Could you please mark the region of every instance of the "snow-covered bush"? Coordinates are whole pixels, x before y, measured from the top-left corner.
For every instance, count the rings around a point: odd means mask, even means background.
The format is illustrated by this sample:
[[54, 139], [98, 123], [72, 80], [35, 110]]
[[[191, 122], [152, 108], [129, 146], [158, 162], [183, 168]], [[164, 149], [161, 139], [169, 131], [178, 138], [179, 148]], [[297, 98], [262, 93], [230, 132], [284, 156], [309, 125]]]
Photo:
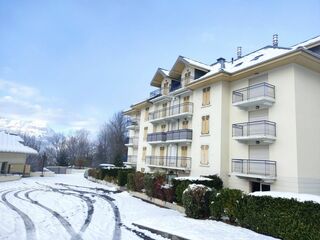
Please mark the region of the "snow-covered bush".
[[214, 196], [210, 204], [210, 211], [212, 218], [216, 219], [217, 220], [221, 220], [222, 217], [226, 217], [228, 218], [230, 222], [234, 223], [236, 221], [236, 217], [239, 203], [240, 200], [243, 196], [243, 192], [237, 189], [230, 189], [226, 188], [224, 189], [223, 189], [218, 193]]
[[210, 212], [209, 209], [210, 200], [211, 200], [213, 193], [214, 195], [215, 190], [203, 185], [199, 184], [190, 184], [187, 188], [183, 193], [182, 199], [184, 208], [185, 208], [185, 212], [188, 217], [199, 219], [207, 218], [208, 217]]
[[211, 188], [220, 189], [222, 188], [223, 184], [221, 178], [216, 175], [211, 175], [207, 177], [201, 176], [203, 177], [179, 177], [172, 179], [173, 190], [175, 193], [175, 200], [178, 204], [182, 204], [182, 195], [183, 191], [187, 188], [189, 184], [201, 184]]
[[250, 195], [245, 195], [240, 201], [238, 207], [237, 219], [240, 226], [250, 229], [257, 232], [278, 238], [292, 240], [301, 239], [320, 240], [320, 204], [311, 201], [305, 202], [299, 202], [294, 199], [276, 198], [268, 196], [259, 197]]

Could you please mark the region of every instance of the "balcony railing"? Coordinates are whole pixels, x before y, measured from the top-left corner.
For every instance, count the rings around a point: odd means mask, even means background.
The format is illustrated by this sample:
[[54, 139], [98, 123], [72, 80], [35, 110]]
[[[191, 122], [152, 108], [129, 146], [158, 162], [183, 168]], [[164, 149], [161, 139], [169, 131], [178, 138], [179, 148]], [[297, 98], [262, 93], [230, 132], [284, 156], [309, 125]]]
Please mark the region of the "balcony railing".
[[182, 130], [178, 130], [168, 131], [167, 134], [167, 141], [178, 140], [192, 140], [192, 130], [190, 129], [180, 129]]
[[165, 168], [176, 169], [186, 170], [190, 170], [191, 166], [191, 157], [187, 157], [169, 156], [147, 156], [146, 159], [146, 164], [153, 167]]
[[244, 137], [265, 136], [269, 136], [276, 137], [276, 123], [274, 122], [269, 121], [265, 120], [260, 120], [262, 121], [256, 121], [241, 123], [233, 124], [232, 127], [232, 136], [236, 138], [239, 137]]
[[137, 162], [137, 155], [128, 155], [127, 157], [127, 161], [130, 165], [130, 162], [132, 164], [136, 164]]
[[138, 145], [138, 137], [127, 137], [125, 140], [125, 145], [129, 145], [136, 146]]
[[152, 133], [147, 135], [147, 142], [162, 142], [166, 141], [166, 133], [164, 132], [159, 132], [155, 133]]
[[126, 123], [127, 128], [137, 127], [139, 125], [140, 119], [138, 118], [131, 118], [127, 120]]
[[190, 129], [179, 129], [181, 130], [176, 130], [164, 132], [160, 132], [148, 134], [147, 138], [147, 142], [153, 143], [154, 142], [164, 142], [169, 141], [167, 142], [179, 141], [188, 140], [192, 140], [192, 130]]
[[267, 83], [266, 82], [262, 82], [264, 83], [261, 83], [253, 85], [233, 91], [232, 102], [234, 103], [243, 101], [259, 97], [266, 97], [275, 98], [275, 86]]
[[150, 121], [158, 119], [169, 118], [182, 114], [189, 114], [193, 113], [193, 103], [187, 102], [189, 103], [185, 103], [179, 104], [169, 107], [164, 108], [153, 112], [149, 113], [149, 119]]
[[232, 159], [232, 172], [236, 174], [240, 174], [241, 176], [248, 175], [255, 175], [272, 178], [275, 178], [277, 173], [276, 165], [276, 161], [265, 160], [245, 159]]
[[150, 98], [153, 98], [161, 95], [161, 89], [160, 88], [155, 90], [151, 92], [150, 93]]
[[233, 105], [245, 110], [259, 109], [266, 108], [270, 107], [275, 101], [275, 86], [272, 85], [265, 82], [257, 84], [254, 85], [233, 91], [232, 96], [232, 101]]

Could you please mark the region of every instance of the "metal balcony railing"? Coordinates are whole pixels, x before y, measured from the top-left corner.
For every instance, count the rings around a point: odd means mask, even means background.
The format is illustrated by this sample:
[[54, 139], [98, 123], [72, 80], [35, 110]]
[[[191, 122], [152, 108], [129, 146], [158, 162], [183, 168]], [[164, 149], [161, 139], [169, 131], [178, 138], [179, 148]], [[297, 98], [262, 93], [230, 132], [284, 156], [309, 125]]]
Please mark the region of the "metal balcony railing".
[[232, 96], [232, 102], [235, 103], [241, 102], [260, 97], [269, 97], [274, 99], [275, 97], [275, 86], [267, 83], [265, 82], [257, 84], [247, 87], [243, 88], [233, 91]]
[[126, 125], [127, 127], [134, 126], [138, 126], [140, 121], [140, 119], [138, 118], [130, 118], [126, 121]]
[[276, 166], [276, 162], [274, 161], [266, 160], [246, 159], [232, 159], [232, 172], [237, 173], [248, 175], [257, 175], [269, 177], [276, 177], [277, 171]]
[[159, 132], [155, 133], [152, 133], [147, 135], [147, 142], [162, 142], [166, 141], [166, 133], [164, 132]]
[[151, 92], [150, 93], [150, 98], [153, 98], [161, 95], [161, 89], [160, 88], [155, 90]]
[[187, 102], [189, 103], [184, 103], [175, 105], [170, 107], [163, 108], [159, 110], [149, 113], [149, 120], [154, 120], [156, 119], [169, 117], [181, 114], [182, 113], [193, 113], [193, 103]]
[[147, 165], [151, 165], [151, 166], [167, 168], [182, 169], [187, 170], [191, 168], [191, 157], [165, 156], [148, 156], [147, 155], [146, 160]]
[[137, 163], [137, 155], [128, 155], [127, 158], [127, 162], [132, 163]]
[[235, 137], [240, 137], [261, 136], [271, 136], [276, 137], [276, 123], [274, 122], [269, 121], [265, 120], [260, 120], [262, 121], [256, 121], [241, 123], [237, 123], [232, 125], [232, 136]]
[[167, 139], [166, 139], [167, 141], [172, 140], [192, 140], [192, 130], [190, 129], [179, 129], [181, 130], [177, 130], [169, 131], [167, 133]]

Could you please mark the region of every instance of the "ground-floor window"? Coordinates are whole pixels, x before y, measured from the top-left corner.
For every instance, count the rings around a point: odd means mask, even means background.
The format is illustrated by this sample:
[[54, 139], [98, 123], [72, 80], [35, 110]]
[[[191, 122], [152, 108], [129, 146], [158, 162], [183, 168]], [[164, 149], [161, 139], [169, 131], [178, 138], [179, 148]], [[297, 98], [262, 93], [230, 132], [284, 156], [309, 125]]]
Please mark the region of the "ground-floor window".
[[8, 162], [1, 162], [0, 165], [0, 174], [6, 174], [7, 172], [7, 170]]
[[258, 182], [251, 182], [251, 192], [262, 191], [269, 191], [271, 190], [271, 186], [267, 184], [265, 184]]

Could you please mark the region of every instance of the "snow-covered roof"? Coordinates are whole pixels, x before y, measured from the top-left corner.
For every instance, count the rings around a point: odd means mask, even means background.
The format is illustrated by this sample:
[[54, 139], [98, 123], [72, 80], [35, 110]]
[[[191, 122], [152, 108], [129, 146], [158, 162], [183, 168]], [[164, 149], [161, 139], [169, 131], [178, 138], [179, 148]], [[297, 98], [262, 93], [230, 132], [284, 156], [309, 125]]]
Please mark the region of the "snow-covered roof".
[[200, 62], [183, 56], [180, 56], [183, 60], [192, 66], [193, 66], [197, 68], [208, 70], [211, 70], [211, 66]]
[[320, 42], [320, 36], [317, 36], [313, 38], [302, 42], [297, 44], [293, 45], [291, 48], [295, 49], [299, 47], [306, 47], [310, 45], [313, 45], [315, 43]]
[[22, 138], [16, 135], [12, 135], [5, 132], [0, 132], [0, 152], [22, 153], [31, 154], [35, 154], [39, 153], [35, 150], [22, 144], [23, 140]]

